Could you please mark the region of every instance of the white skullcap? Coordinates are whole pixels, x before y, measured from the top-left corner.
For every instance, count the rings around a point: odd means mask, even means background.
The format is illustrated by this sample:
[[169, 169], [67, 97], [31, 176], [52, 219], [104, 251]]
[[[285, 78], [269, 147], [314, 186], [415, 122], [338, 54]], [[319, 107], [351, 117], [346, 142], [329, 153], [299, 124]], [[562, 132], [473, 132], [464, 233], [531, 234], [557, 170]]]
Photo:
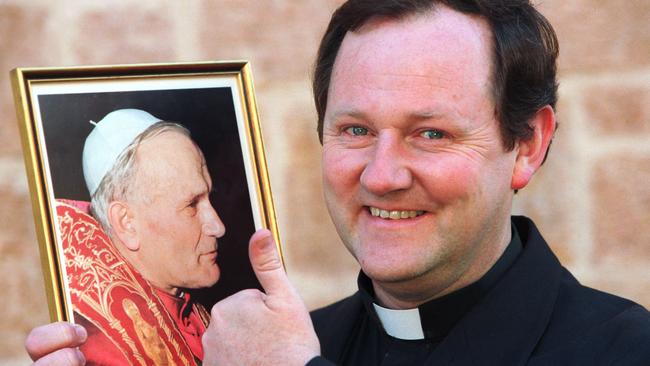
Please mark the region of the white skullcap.
[[95, 126], [85, 141], [82, 158], [82, 162], [84, 177], [90, 196], [94, 194], [103, 178], [113, 166], [124, 149], [134, 141], [136, 137], [146, 130], [146, 129], [160, 120], [149, 113], [138, 109], [121, 109], [110, 113], [97, 123], [90, 121]]

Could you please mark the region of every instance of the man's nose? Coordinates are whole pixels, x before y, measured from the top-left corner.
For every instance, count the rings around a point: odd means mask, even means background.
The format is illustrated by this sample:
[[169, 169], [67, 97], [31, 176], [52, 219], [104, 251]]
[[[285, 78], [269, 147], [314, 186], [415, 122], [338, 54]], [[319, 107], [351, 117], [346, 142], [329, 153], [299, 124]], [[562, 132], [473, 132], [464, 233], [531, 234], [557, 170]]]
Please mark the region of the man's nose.
[[218, 238], [222, 237], [225, 233], [226, 229], [218, 214], [212, 205], [208, 203], [206, 208], [202, 214], [202, 218], [203, 222], [202, 227], [203, 233], [208, 236], [212, 236]]
[[395, 131], [387, 131], [379, 134], [377, 137], [367, 163], [361, 175], [360, 180], [362, 186], [371, 193], [378, 196], [382, 196], [392, 192], [407, 189], [412, 185], [413, 179], [412, 174], [408, 166], [404, 150], [405, 148], [401, 136]]

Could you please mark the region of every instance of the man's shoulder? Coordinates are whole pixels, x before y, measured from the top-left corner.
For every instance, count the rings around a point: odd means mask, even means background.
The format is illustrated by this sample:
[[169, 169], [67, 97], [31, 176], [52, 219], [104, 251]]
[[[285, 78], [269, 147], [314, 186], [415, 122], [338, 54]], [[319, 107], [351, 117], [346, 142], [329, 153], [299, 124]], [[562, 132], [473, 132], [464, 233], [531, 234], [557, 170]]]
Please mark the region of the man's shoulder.
[[356, 293], [343, 299], [322, 308], [316, 309], [310, 313], [316, 331], [323, 330], [332, 326], [332, 321], [349, 320], [358, 316], [359, 312], [363, 306], [362, 300], [359, 292]]
[[[596, 323], [605, 322], [609, 319], [617, 319], [619, 315], [628, 314], [641, 317], [650, 322], [650, 313], [643, 307], [630, 300], [583, 285], [562, 265], [552, 252], [533, 222], [529, 218], [516, 216], [512, 218], [517, 230], [523, 241], [525, 249], [520, 261], [515, 265], [520, 271], [516, 273], [525, 279], [517, 278], [516, 281], [528, 288], [525, 292], [530, 294], [530, 290], [539, 291], [535, 286], [536, 281], [554, 279], [556, 285], [548, 289], [547, 296], [554, 296], [553, 311], [553, 318], [561, 324], [576, 326], [582, 324], [587, 325]], [[625, 320], [628, 316], [624, 316], [621, 320]]]
[[[524, 217], [513, 217], [513, 221], [524, 243], [524, 252], [513, 268], [516, 275], [507, 276], [510, 286], [500, 292], [504, 296], [500, 299], [521, 301], [537, 297], [537, 301], [547, 304], [539, 307], [537, 312], [528, 307], [520, 308], [519, 316], [540, 320], [536, 326], [539, 331], [533, 357], [542, 364], [606, 364], [610, 362], [616, 364], [647, 365], [650, 360], [650, 313], [642, 306], [627, 299], [582, 285], [568, 270], [564, 268], [553, 254], [532, 221]], [[513, 287], [519, 291], [512, 291]]]
[[[609, 334], [620, 336], [637, 333], [646, 335], [650, 342], [650, 312], [642, 306], [628, 299], [585, 286], [574, 280], [567, 270], [562, 276], [565, 280], [559, 288], [552, 324], [564, 325], [566, 332], [591, 333], [607, 329]], [[574, 330], [568, 329], [569, 326]]]
[[340, 354], [345, 347], [347, 341], [356, 328], [364, 310], [364, 306], [359, 292], [323, 308], [318, 309], [310, 313], [315, 330], [321, 344], [321, 350], [322, 354], [328, 357]]
[[576, 281], [568, 271], [564, 270], [560, 287], [547, 328], [537, 347], [536, 356], [550, 361], [556, 359], [573, 359], [577, 363], [610, 361], [615, 363], [635, 365], [650, 361], [650, 312], [642, 306], [630, 300], [585, 286]]

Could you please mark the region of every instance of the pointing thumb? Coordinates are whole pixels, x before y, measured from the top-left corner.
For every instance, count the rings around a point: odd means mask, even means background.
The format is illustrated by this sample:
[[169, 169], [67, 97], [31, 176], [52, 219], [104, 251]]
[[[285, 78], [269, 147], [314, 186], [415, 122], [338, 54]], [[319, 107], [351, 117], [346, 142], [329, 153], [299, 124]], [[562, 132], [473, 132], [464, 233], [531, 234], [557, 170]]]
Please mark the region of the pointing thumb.
[[262, 229], [257, 231], [250, 239], [249, 248], [249, 255], [252, 267], [255, 273], [257, 278], [264, 289], [266, 294], [275, 296], [284, 294], [291, 291], [291, 286], [281, 261], [274, 241], [270, 231], [266, 229]]

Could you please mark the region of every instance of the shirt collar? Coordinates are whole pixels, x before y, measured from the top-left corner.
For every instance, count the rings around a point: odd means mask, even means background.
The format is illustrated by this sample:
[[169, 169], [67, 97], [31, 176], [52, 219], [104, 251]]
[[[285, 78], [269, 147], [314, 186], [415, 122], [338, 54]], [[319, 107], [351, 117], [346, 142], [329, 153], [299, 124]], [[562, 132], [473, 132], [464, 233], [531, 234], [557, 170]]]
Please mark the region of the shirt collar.
[[190, 297], [189, 293], [183, 291], [179, 291], [177, 295], [173, 295], [165, 292], [156, 288], [156, 292], [159, 298], [177, 323], [181, 320], [187, 317], [191, 311], [191, 304]]
[[462, 317], [477, 303], [481, 300], [511, 266], [522, 250], [522, 242], [513, 224], [512, 226], [512, 238], [505, 251], [487, 273], [477, 281], [463, 288], [439, 298], [434, 299], [421, 305], [417, 309], [401, 310], [393, 310], [380, 307], [374, 301], [374, 292], [371, 281], [362, 271], [358, 278], [358, 285], [366, 310], [372, 319], [380, 325], [388, 335], [396, 338], [409, 340], [420, 339], [430, 339], [436, 341], [442, 340]]

